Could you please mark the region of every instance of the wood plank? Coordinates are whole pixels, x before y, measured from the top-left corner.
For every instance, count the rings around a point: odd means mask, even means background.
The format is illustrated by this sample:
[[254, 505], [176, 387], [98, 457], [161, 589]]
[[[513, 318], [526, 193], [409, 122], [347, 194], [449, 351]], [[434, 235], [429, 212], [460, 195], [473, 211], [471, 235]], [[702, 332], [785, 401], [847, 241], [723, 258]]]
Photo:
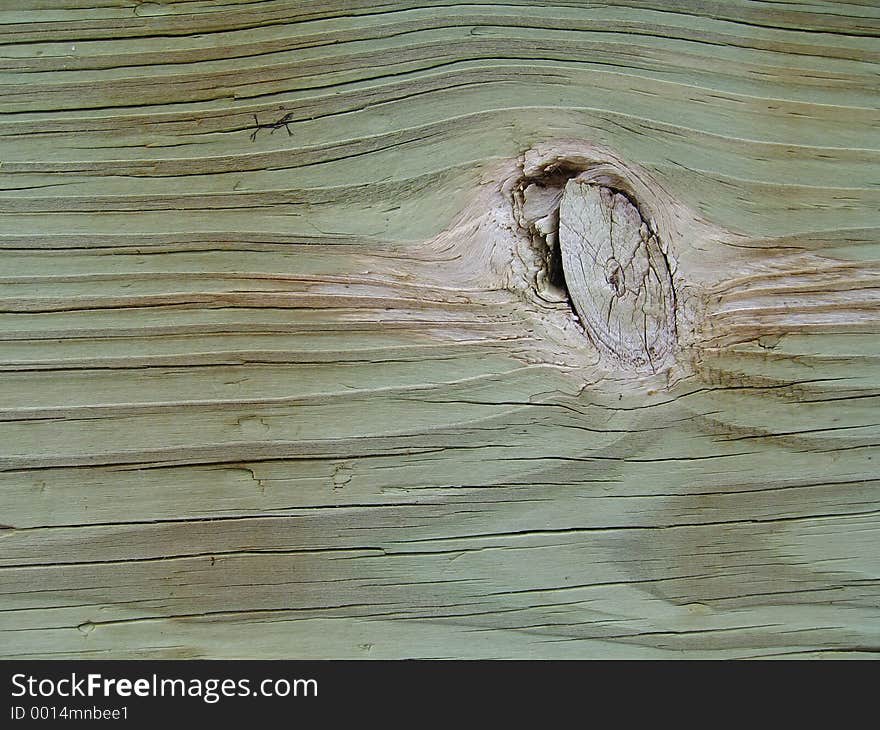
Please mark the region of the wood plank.
[[[7, 657], [562, 657], [867, 657], [880, 655], [880, 493], [878, 489], [880, 278], [877, 222], [879, 9], [869, 2], [522, 2], [210, 2], [114, 3], [28, 1], [0, 11], [0, 464], [0, 655]], [[552, 269], [561, 195], [573, 178], [631, 200], [668, 261], [675, 298], [675, 336], [654, 368], [634, 368], [591, 340], [584, 280]], [[590, 247], [583, 228], [566, 242], [572, 264]]]

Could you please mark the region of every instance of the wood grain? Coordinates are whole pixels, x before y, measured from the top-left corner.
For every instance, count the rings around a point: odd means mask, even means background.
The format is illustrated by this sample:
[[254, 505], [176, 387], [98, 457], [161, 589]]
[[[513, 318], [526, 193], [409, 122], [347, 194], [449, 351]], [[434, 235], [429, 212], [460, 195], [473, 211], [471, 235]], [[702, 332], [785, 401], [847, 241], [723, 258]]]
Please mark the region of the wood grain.
[[[0, 532], [0, 653], [5, 657], [875, 657], [880, 655], [880, 510], [877, 399], [880, 395], [878, 212], [878, 8], [871, 2], [448, 2], [107, 2], [29, 0], [0, 10]], [[655, 374], [615, 368], [588, 339], [535, 248], [521, 187], [570, 168], [632, 195], [670, 248], [680, 326], [673, 367]]]

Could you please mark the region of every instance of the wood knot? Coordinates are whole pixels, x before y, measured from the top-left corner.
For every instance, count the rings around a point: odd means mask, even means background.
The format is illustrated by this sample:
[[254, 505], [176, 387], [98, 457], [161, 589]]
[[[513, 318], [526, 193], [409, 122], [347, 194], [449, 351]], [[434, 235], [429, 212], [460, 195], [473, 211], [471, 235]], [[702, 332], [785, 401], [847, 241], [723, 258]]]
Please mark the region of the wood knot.
[[[653, 198], [647, 177], [601, 149], [577, 143], [567, 151], [537, 150], [525, 154], [521, 177], [514, 183], [512, 198], [515, 218], [520, 228], [525, 231], [539, 262], [534, 284], [539, 299], [547, 303], [568, 302], [572, 319], [595, 347], [608, 369], [641, 374], [666, 372], [673, 366], [679, 346], [678, 319], [674, 260], [668, 258], [669, 240], [663, 240], [655, 222], [663, 200]], [[649, 198], [647, 213], [637, 198], [637, 189]]]
[[559, 246], [565, 281], [572, 304], [589, 336], [598, 347], [614, 357], [622, 364], [635, 369], [648, 368], [654, 372], [666, 366], [675, 346], [675, 293], [671, 271], [656, 234], [651, 231], [634, 201], [622, 192], [600, 184], [570, 179], [565, 184], [559, 208]]

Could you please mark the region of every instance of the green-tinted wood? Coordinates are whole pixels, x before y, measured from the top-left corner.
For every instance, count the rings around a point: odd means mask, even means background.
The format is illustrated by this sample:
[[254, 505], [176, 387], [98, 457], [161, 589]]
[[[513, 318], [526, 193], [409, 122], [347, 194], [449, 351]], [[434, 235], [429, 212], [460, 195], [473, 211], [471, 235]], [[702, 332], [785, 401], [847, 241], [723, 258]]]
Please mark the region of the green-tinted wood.
[[[878, 490], [878, 169], [878, 9], [869, 3], [646, 2], [552, 3], [264, 2], [49, 3], [30, 0], [0, 16], [0, 272], [0, 653], [5, 657], [609, 657], [871, 656], [880, 653], [880, 494]], [[618, 166], [658, 217], [659, 242], [670, 246], [681, 307], [675, 367], [643, 377], [601, 361], [563, 302], [542, 286], [505, 184], [553, 159], [592, 154]]]

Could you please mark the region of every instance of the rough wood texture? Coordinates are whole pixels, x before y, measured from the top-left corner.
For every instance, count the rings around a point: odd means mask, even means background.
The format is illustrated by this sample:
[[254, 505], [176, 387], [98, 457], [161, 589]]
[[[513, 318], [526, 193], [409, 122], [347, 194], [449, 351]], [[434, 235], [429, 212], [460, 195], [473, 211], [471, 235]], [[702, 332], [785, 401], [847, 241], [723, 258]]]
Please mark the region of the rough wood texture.
[[[27, 2], [1, 8], [0, 287], [0, 653], [6, 657], [631, 657], [877, 656], [880, 650], [878, 249], [878, 9], [875, 3], [686, 2], [547, 3], [185, 2]], [[675, 285], [676, 341], [663, 368], [629, 368], [594, 345], [573, 312], [549, 256], [565, 184], [618, 190], [656, 227]]]

